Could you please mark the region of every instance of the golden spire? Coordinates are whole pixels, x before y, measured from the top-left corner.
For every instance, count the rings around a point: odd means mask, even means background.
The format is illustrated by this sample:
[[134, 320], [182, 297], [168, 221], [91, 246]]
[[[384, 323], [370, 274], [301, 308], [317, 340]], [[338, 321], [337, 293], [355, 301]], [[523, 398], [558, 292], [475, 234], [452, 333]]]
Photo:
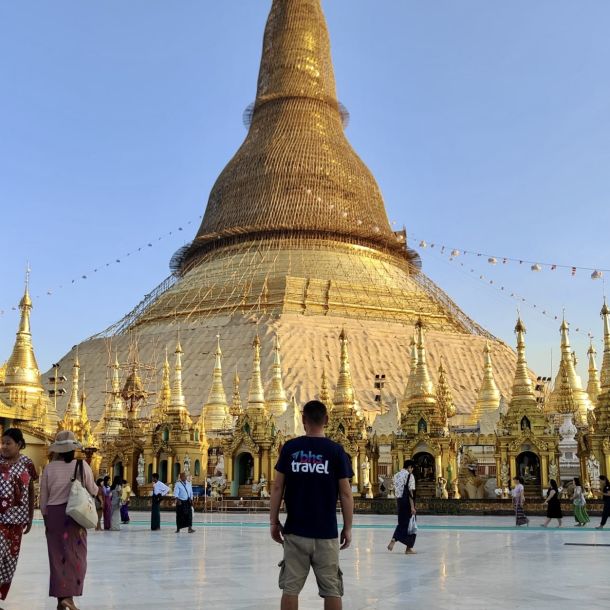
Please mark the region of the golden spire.
[[442, 357], [438, 370], [438, 376], [436, 392], [437, 405], [443, 416], [443, 418], [452, 418], [456, 413], [456, 408], [451, 391], [450, 387], [446, 378], [444, 366], [443, 367]]
[[79, 372], [80, 366], [77, 353], [75, 356], [72, 369], [72, 388], [65, 414], [64, 415], [64, 420], [67, 415], [76, 420], [80, 419], [80, 407], [79, 384]]
[[270, 413], [276, 417], [285, 412], [288, 405], [287, 395], [283, 385], [281, 363], [279, 338], [276, 333], [274, 345], [274, 355], [273, 364], [271, 368], [271, 380], [269, 390], [267, 396], [267, 404]]
[[590, 346], [587, 352], [589, 365], [588, 368], [588, 374], [587, 393], [593, 404], [597, 404], [597, 399], [601, 390], [600, 380], [596, 363], [596, 351], [593, 345], [592, 339], [590, 339]]
[[[226, 242], [247, 241], [262, 232], [275, 231], [277, 239], [320, 240], [320, 233], [335, 241], [364, 243], [405, 256], [404, 242], [398, 242], [389, 224], [379, 188], [371, 173], [351, 147], [344, 135], [341, 110], [337, 100], [327, 27], [319, 0], [273, 0], [265, 31], [256, 98], [252, 111], [250, 127], [245, 141], [218, 178], [211, 192], [200, 229], [185, 258], [184, 265], [198, 252], [220, 247]], [[287, 171], [286, 159], [295, 171]], [[329, 213], [329, 201], [333, 204], [334, 213]]]
[[405, 414], [408, 409], [408, 401], [414, 393], [417, 376], [418, 352], [417, 343], [414, 335], [411, 340], [411, 353], [409, 373], [402, 401], [401, 402], [401, 413]]
[[483, 413], [491, 413], [498, 410], [501, 399], [501, 395], [494, 378], [492, 357], [489, 342], [486, 341], [484, 352], [484, 373], [483, 377], [471, 418], [471, 423], [476, 424]]
[[114, 362], [111, 366], [112, 370], [111, 379], [112, 391], [119, 394], [121, 389], [120, 386], [120, 367], [118, 359], [118, 354], [115, 350], [115, 358]]
[[118, 353], [115, 351], [115, 357], [113, 362], [109, 365], [111, 381], [111, 390], [106, 392], [107, 396], [105, 402], [104, 411], [102, 416], [95, 429], [95, 434], [110, 435], [116, 435], [120, 433], [125, 413], [123, 402], [121, 395], [120, 378], [120, 367], [118, 359]]
[[167, 347], [165, 353], [165, 358], [163, 366], [162, 381], [162, 387], [160, 395], [160, 399], [161, 403], [166, 407], [168, 406], [171, 400], [170, 368], [169, 359], [168, 361]]
[[87, 396], [86, 391], [85, 375], [83, 372], [83, 378], [82, 389], [80, 399], [80, 428], [81, 434], [79, 439], [84, 448], [95, 447], [95, 440], [92, 434], [90, 421], [88, 417], [88, 413], [86, 403]]
[[525, 340], [526, 328], [519, 316], [514, 330], [517, 336], [517, 360], [514, 380], [512, 390], [511, 406], [519, 404], [530, 404], [537, 405], [533, 387], [529, 372], [525, 354], [525, 349], [526, 345]]
[[174, 373], [171, 391], [171, 395], [170, 406], [172, 409], [185, 407], [186, 403], [183, 391], [182, 382], [182, 357], [183, 351], [179, 340], [175, 350], [175, 358]]
[[167, 347], [165, 350], [165, 357], [163, 365], [161, 387], [156, 403], [151, 413], [151, 423], [154, 428], [165, 420], [168, 408], [171, 401], [170, 365], [168, 358]]
[[433, 406], [436, 402], [436, 398], [433, 384], [430, 377], [426, 357], [426, 350], [424, 340], [423, 323], [420, 317], [415, 325], [417, 360], [411, 393], [407, 404], [415, 401], [419, 404], [426, 403]]
[[600, 314], [603, 320], [604, 349], [601, 369], [600, 380], [602, 390], [610, 390], [610, 308], [608, 308], [605, 296], [604, 301]]
[[181, 424], [190, 426], [192, 421], [186, 405], [182, 382], [182, 356], [183, 352], [179, 339], [175, 351], [175, 357], [174, 372], [171, 390], [171, 397], [168, 412], [170, 418], [179, 419]]
[[29, 292], [29, 268], [27, 270], [24, 294], [20, 301], [19, 306], [21, 312], [20, 321], [13, 350], [7, 362], [4, 382], [5, 386], [27, 386], [38, 389], [42, 389], [40, 374], [33, 347], [30, 324], [30, 313], [32, 309], [32, 302]]
[[217, 345], [215, 355], [215, 363], [212, 380], [208, 399], [203, 408], [206, 430], [221, 430], [229, 414], [229, 410], [222, 378], [222, 353], [220, 345], [220, 335], [217, 335]]
[[253, 344], [253, 363], [252, 374], [249, 386], [248, 401], [247, 410], [265, 410], [265, 400], [264, 389], [262, 381], [260, 365], [260, 350], [261, 344], [258, 334], [256, 334]]
[[348, 351], [348, 338], [343, 328], [340, 335], [341, 351], [341, 356], [339, 376], [333, 400], [335, 412], [344, 412], [355, 411], [355, 395], [351, 375]]
[[553, 391], [549, 399], [546, 410], [550, 413], [558, 413], [564, 415], [579, 415], [577, 402], [576, 402], [567, 366], [563, 358], [560, 361], [559, 368]]
[[320, 392], [319, 395], [319, 401], [326, 405], [328, 411], [332, 410], [333, 405], [327, 376], [324, 368], [322, 372]]
[[569, 335], [569, 326], [564, 316], [560, 327], [561, 341], [561, 353], [560, 370], [555, 381], [555, 387], [549, 398], [546, 411], [550, 413], [563, 413], [570, 403], [566, 403], [565, 377], [571, 389], [571, 399], [576, 406], [577, 421], [582, 425], [587, 423], [587, 414], [593, 407], [588, 395], [583, 389], [581, 380], [576, 371], [575, 364], [575, 355], [571, 350]]
[[231, 416], [235, 417], [239, 417], [242, 413], [242, 403], [240, 391], [240, 379], [237, 370], [234, 372], [233, 387], [232, 403], [230, 408], [230, 412]]

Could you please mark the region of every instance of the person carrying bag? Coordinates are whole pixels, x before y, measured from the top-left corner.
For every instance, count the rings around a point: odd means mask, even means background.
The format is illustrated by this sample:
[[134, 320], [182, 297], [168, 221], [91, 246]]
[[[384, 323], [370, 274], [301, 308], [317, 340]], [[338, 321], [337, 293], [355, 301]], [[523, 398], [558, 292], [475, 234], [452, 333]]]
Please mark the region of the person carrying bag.
[[89, 529], [95, 528], [97, 524], [97, 513], [94, 498], [84, 486], [83, 462], [80, 458], [76, 463], [68, 500], [66, 507], [66, 514], [84, 528]]

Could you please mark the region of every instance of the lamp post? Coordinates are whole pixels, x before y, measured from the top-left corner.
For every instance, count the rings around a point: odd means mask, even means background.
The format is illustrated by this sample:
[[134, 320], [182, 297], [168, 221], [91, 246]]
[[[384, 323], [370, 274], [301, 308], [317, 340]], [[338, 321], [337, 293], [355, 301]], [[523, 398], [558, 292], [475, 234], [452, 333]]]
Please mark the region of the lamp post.
[[55, 362], [52, 366], [53, 370], [53, 376], [48, 378], [49, 382], [53, 384], [53, 388], [48, 391], [49, 396], [53, 398], [54, 402], [54, 409], [57, 413], [57, 396], [64, 396], [66, 393], [65, 387], [64, 389], [60, 384], [66, 383], [67, 379], [64, 375], [59, 375], [60, 364]]
[[386, 378], [386, 374], [375, 374], [375, 380], [374, 384], [375, 392], [375, 402], [379, 403], [380, 415], [383, 415], [383, 410], [382, 391], [385, 385]]

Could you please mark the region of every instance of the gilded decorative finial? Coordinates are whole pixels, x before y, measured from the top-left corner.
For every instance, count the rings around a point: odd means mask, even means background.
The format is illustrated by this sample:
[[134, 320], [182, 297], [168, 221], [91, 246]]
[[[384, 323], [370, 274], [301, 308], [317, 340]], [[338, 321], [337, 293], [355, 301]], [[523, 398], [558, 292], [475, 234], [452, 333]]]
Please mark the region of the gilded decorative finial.
[[68, 404], [66, 411], [69, 412], [71, 417], [76, 419], [80, 419], [79, 384], [79, 372], [80, 366], [78, 358], [78, 353], [76, 353], [73, 363], [72, 370], [72, 388]]
[[426, 401], [432, 403], [435, 399], [435, 393], [433, 384], [431, 380], [428, 367], [423, 328], [425, 328], [420, 317], [415, 325], [415, 335], [417, 354], [417, 362], [411, 395], [408, 401]]
[[40, 392], [44, 392], [33, 347], [30, 322], [30, 315], [32, 308], [32, 303], [29, 293], [29, 266], [27, 267], [24, 293], [18, 305], [21, 311], [19, 324], [12, 352], [6, 364], [4, 383], [7, 387], [17, 387], [22, 386], [30, 388], [37, 388]]
[[[570, 409], [574, 408], [579, 424], [584, 425], [587, 421], [587, 413], [594, 407], [589, 397], [583, 388], [581, 380], [576, 371], [577, 362], [575, 353], [571, 349], [569, 335], [569, 325], [565, 318], [565, 312], [560, 326], [561, 346], [561, 357], [559, 370], [555, 381], [554, 388], [545, 406], [545, 410], [550, 413], [559, 413], [563, 414], [572, 413]], [[569, 395], [565, 384], [569, 387]]]
[[183, 352], [179, 339], [178, 341], [175, 350], [174, 376], [171, 391], [170, 409], [184, 408], [186, 404], [182, 384], [182, 356]]
[[233, 381], [233, 389], [232, 402], [230, 410], [230, 414], [234, 417], [239, 417], [242, 413], [242, 403], [240, 391], [240, 380], [239, 375], [237, 370], [235, 370]]
[[325, 368], [323, 368], [322, 372], [320, 389], [319, 398], [322, 403], [326, 405], [328, 410], [332, 410], [332, 399], [329, 386]]
[[348, 341], [347, 334], [343, 328], [339, 336], [340, 344], [340, 368], [337, 385], [333, 399], [334, 406], [334, 410], [340, 412], [349, 412], [355, 409], [355, 395], [351, 375], [348, 350]]
[[215, 363], [212, 376], [212, 381], [207, 401], [203, 407], [204, 423], [206, 431], [221, 430], [229, 414], [229, 406], [227, 402], [222, 376], [222, 352], [220, 344], [220, 335], [216, 334], [217, 342], [215, 357]]
[[260, 365], [261, 363], [260, 353], [261, 343], [257, 332], [254, 338], [253, 343], [253, 357], [252, 374], [249, 386], [248, 401], [247, 410], [265, 410], [265, 397]]
[[501, 399], [501, 395], [495, 380], [493, 369], [493, 365], [491, 349], [489, 341], [486, 341], [484, 349], [484, 370], [483, 377], [471, 418], [471, 423], [475, 424], [480, 420], [482, 415], [486, 413], [492, 413], [498, 410]]
[[436, 391], [437, 406], [441, 413], [444, 419], [453, 417], [456, 413], [456, 408], [443, 364], [443, 359], [441, 355], [438, 371], [438, 377]]
[[406, 414], [408, 410], [408, 401], [413, 395], [416, 387], [417, 375], [418, 353], [417, 342], [414, 334], [411, 339], [410, 346], [410, 359], [409, 372], [402, 400], [401, 400], [399, 404], [401, 414]]
[[286, 392], [283, 385], [279, 337], [276, 332], [274, 343], [274, 356], [270, 374], [271, 380], [267, 397], [267, 405], [270, 413], [275, 416], [279, 416], [285, 412], [288, 406], [288, 400]]
[[603, 335], [604, 347], [600, 377], [601, 386], [602, 390], [610, 390], [610, 310], [604, 297], [603, 305], [600, 314], [603, 320]]
[[517, 361], [512, 390], [511, 406], [521, 403], [532, 403], [536, 404], [536, 399], [526, 359], [525, 352], [526, 345], [525, 341], [526, 327], [519, 316], [515, 328], [515, 332], [517, 336]]
[[588, 358], [588, 375], [587, 392], [591, 401], [595, 406], [597, 403], [598, 397], [601, 391], [601, 386], [596, 361], [596, 351], [593, 344], [592, 337], [590, 337], [590, 345], [587, 352]]

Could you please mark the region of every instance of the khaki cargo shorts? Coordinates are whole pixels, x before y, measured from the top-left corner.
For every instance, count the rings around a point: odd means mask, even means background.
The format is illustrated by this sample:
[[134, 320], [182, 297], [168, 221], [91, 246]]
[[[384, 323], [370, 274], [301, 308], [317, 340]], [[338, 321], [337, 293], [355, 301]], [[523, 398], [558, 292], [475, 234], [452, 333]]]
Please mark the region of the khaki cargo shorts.
[[305, 583], [311, 566], [314, 572], [321, 597], [342, 597], [344, 592], [342, 573], [339, 566], [339, 539], [320, 539], [308, 538], [289, 534], [284, 537], [284, 559], [278, 564], [280, 568], [279, 586], [286, 595], [298, 596]]

